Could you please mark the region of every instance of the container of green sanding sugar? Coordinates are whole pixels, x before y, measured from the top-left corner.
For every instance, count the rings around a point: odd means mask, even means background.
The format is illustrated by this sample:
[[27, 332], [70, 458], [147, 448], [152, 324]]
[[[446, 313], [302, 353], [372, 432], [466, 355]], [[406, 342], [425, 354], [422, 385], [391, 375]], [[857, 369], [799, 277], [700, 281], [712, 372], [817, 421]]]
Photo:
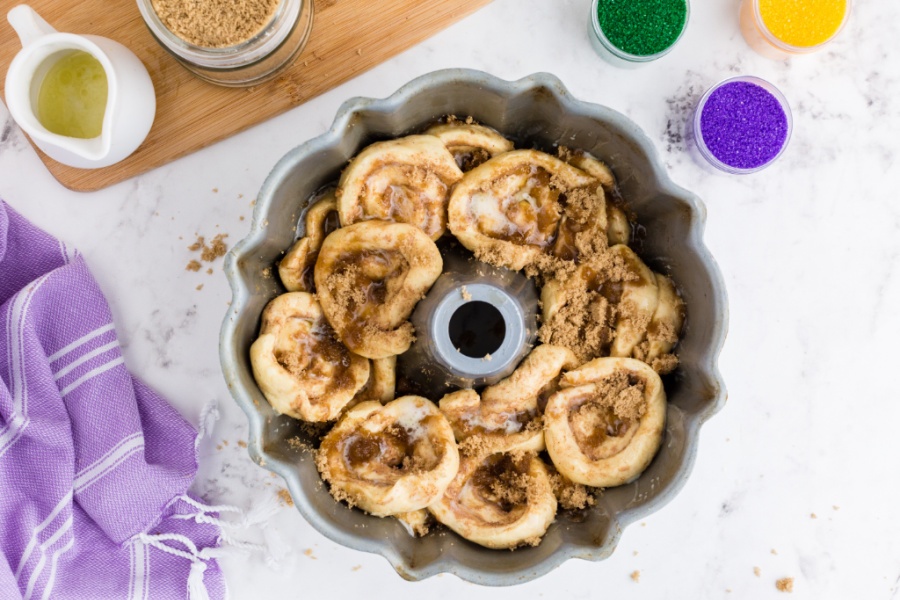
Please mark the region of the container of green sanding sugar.
[[686, 29], [690, 12], [688, 0], [593, 0], [589, 25], [589, 34], [594, 47], [601, 56], [614, 65], [632, 67], [653, 61], [667, 54], [677, 43]]
[[774, 163], [786, 149], [792, 130], [792, 118], [790, 108], [785, 98], [775, 86], [760, 78], [746, 76], [728, 79], [710, 88], [703, 96], [695, 109], [692, 127], [693, 137], [700, 154], [710, 164], [720, 170], [734, 174], [744, 174], [756, 172]]

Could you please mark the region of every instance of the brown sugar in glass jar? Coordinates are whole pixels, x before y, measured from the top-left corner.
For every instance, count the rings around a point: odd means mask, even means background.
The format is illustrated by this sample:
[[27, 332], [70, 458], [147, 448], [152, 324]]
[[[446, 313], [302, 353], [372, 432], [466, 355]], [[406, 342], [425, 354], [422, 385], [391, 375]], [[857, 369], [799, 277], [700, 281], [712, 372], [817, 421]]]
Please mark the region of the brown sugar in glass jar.
[[215, 84], [232, 87], [252, 86], [272, 78], [281, 70], [290, 65], [306, 44], [313, 25], [313, 0], [138, 0], [138, 5], [145, 22], [153, 37], [184, 66], [200, 78]]

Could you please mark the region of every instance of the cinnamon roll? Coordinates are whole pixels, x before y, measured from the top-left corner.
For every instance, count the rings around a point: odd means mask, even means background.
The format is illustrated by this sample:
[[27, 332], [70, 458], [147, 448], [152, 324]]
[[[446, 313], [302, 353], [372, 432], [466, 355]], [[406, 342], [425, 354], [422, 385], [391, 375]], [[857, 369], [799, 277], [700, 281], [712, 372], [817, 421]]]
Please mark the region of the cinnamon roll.
[[546, 466], [533, 452], [500, 452], [463, 457], [457, 474], [440, 498], [428, 508], [438, 521], [470, 541], [491, 549], [512, 549], [522, 545], [536, 546], [556, 516], [557, 503]]
[[660, 376], [645, 363], [635, 359], [610, 357], [596, 359], [562, 376], [560, 383], [561, 389], [549, 398], [544, 416], [545, 438], [548, 452], [556, 469], [571, 481], [588, 486], [601, 487], [617, 486], [634, 480], [650, 463], [660, 446], [666, 418], [666, 398]]
[[445, 395], [440, 402], [440, 408], [449, 421], [459, 442], [468, 440], [467, 445], [498, 451], [524, 450], [539, 451], [544, 449], [543, 435], [539, 420], [541, 399], [549, 396], [555, 390], [560, 371], [573, 368], [578, 364], [574, 355], [569, 349], [548, 345], [542, 345], [535, 348], [509, 377], [485, 389], [480, 395], [470, 388]]
[[440, 140], [430, 135], [412, 135], [407, 137], [371, 144], [353, 158], [342, 174], [338, 184], [337, 201], [341, 224], [345, 226], [371, 219], [405, 223], [418, 227], [433, 240], [439, 239], [446, 230], [446, 211], [450, 188], [463, 176], [453, 156]]
[[313, 271], [319, 249], [325, 237], [340, 226], [335, 200], [333, 191], [329, 193], [309, 208], [305, 217], [305, 236], [294, 243], [279, 263], [278, 268], [279, 277], [288, 292], [298, 291], [315, 292], [313, 277]]
[[461, 243], [483, 261], [515, 270], [538, 264], [545, 255], [568, 261], [577, 259], [579, 255], [596, 253], [598, 245], [605, 249], [606, 210], [603, 191], [596, 179], [552, 156], [535, 150], [516, 150], [494, 157], [466, 174], [453, 190], [448, 208], [449, 228]]
[[607, 201], [606, 205], [607, 223], [606, 233], [609, 245], [628, 244], [631, 237], [631, 223], [624, 210], [615, 204], [612, 200], [620, 197], [615, 176], [609, 166], [589, 153], [579, 150], [572, 150], [560, 145], [558, 152], [560, 159], [582, 170], [599, 181], [606, 195]]
[[413, 512], [428, 506], [439, 499], [458, 471], [459, 454], [449, 423], [432, 402], [417, 396], [404, 396], [384, 405], [377, 402], [364, 402], [346, 412], [338, 423], [323, 439], [316, 458], [317, 467], [324, 480], [328, 482], [333, 496], [376, 516], [385, 516]]
[[302, 292], [294, 292], [278, 296], [268, 304], [262, 315], [261, 333], [250, 349], [251, 365], [257, 384], [273, 408], [280, 413], [306, 421], [321, 422], [335, 419], [369, 378], [369, 360], [350, 352], [336, 337], [313, 295]]
[[630, 356], [639, 343], [643, 341], [658, 304], [658, 290], [654, 274], [629, 247], [617, 244], [610, 249], [605, 262], [598, 261], [579, 266], [573, 274], [564, 279], [553, 280], [544, 285], [541, 292], [543, 325], [539, 333], [541, 341], [571, 348], [582, 362], [601, 356]]
[[456, 121], [445, 124], [435, 125], [426, 130], [425, 134], [432, 135], [441, 140], [453, 156], [462, 172], [466, 172], [483, 163], [495, 156], [513, 150], [514, 146], [512, 142], [508, 140], [495, 130], [485, 126], [465, 122]]
[[658, 273], [654, 273], [659, 293], [657, 307], [648, 327], [645, 339], [634, 349], [633, 356], [645, 362], [661, 374], [666, 374], [674, 370], [678, 363], [677, 357], [671, 353], [678, 341], [683, 327], [685, 316], [685, 306], [671, 279]]
[[406, 352], [413, 340], [413, 327], [407, 320], [416, 304], [441, 273], [443, 264], [440, 253], [432, 240], [418, 228], [406, 224], [377, 221], [365, 221], [336, 230], [324, 240], [314, 269], [314, 280], [323, 312], [343, 343], [355, 353], [377, 360]]
[[370, 371], [369, 378], [364, 387], [360, 390], [355, 399], [359, 401], [377, 401], [383, 404], [393, 400], [395, 396], [396, 378], [396, 355], [385, 358], [370, 360]]

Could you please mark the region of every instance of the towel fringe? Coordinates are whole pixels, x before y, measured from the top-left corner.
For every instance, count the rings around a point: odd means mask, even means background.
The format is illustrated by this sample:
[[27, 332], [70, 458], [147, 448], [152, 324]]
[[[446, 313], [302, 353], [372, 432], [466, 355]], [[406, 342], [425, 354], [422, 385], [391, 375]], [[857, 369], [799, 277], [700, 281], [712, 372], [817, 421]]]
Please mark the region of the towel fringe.
[[217, 399], [213, 398], [207, 402], [201, 410], [198, 427], [198, 433], [194, 443], [196, 453], [202, 440], [206, 439], [211, 434], [214, 427], [220, 416]]

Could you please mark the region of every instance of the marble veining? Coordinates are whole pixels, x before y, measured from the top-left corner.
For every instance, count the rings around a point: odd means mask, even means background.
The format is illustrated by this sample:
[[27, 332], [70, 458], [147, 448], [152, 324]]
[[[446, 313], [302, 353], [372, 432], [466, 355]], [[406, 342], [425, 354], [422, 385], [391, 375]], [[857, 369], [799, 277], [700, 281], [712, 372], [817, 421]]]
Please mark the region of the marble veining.
[[[485, 590], [444, 575], [413, 586], [399, 578], [382, 558], [347, 550], [323, 538], [290, 507], [284, 506], [263, 530], [241, 534], [246, 540], [268, 546], [270, 555], [237, 555], [221, 559], [234, 598], [410, 597], [492, 599], [530, 597], [736, 598], [781, 598], [774, 581], [794, 577], [793, 599], [900, 599], [900, 519], [895, 508], [900, 492], [900, 407], [894, 382], [897, 335], [900, 330], [900, 141], [900, 57], [895, 50], [900, 33], [900, 4], [886, 0], [855, 1], [849, 25], [825, 52], [788, 61], [773, 61], [754, 54], [740, 37], [736, 1], [693, 2], [690, 27], [675, 50], [659, 62], [632, 70], [618, 70], [595, 56], [586, 35], [590, 0], [496, 0], [487, 7], [396, 58], [287, 113], [145, 175], [92, 194], [66, 191], [51, 177], [4, 108], [0, 108], [0, 195], [26, 216], [81, 251], [110, 301], [128, 366], [196, 424], [206, 403], [217, 402], [222, 416], [199, 450], [200, 471], [193, 489], [209, 502], [251, 507], [270, 501], [285, 484], [247, 456], [247, 421], [230, 398], [219, 367], [216, 341], [231, 296], [218, 259], [195, 273], [184, 268], [196, 255], [187, 248], [198, 237], [226, 233], [229, 246], [248, 233], [256, 193], [276, 160], [293, 147], [326, 130], [342, 101], [354, 96], [384, 97], [418, 75], [440, 68], [470, 66], [510, 80], [543, 70], [557, 75], [577, 98], [604, 104], [631, 117], [654, 142], [674, 180], [703, 199], [709, 211], [705, 239], [721, 267], [729, 293], [731, 326], [720, 364], [731, 397], [724, 409], [704, 426], [694, 471], [677, 499], [649, 518], [627, 527], [612, 558], [598, 564], [572, 560], [540, 580], [513, 589]], [[795, 134], [778, 164], [758, 174], [736, 178], [712, 172], [693, 160], [688, 124], [696, 101], [711, 84], [740, 74], [757, 75], [776, 84], [790, 101]]]

